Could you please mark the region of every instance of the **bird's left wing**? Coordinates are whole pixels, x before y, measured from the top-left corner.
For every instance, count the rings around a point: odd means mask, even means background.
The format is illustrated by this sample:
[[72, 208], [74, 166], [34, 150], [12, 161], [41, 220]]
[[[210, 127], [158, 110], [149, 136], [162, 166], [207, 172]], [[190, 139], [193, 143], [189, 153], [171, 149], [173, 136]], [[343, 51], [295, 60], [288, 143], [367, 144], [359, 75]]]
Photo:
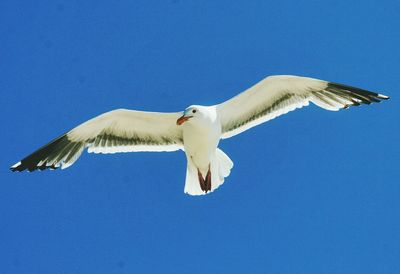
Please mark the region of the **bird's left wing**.
[[38, 169], [42, 170], [48, 168], [54, 169], [59, 167], [64, 168], [68, 167], [74, 163], [79, 157], [85, 148], [88, 148], [88, 152], [101, 153], [131, 152], [144, 151], [173, 151], [182, 149], [183, 145], [181, 128], [176, 125], [176, 121], [182, 113], [169, 113], [147, 112], [122, 109], [117, 109], [98, 116], [80, 125], [49, 143], [11, 167], [11, 171], [20, 171], [27, 170], [32, 171]]
[[352, 106], [357, 106], [361, 104], [368, 104], [389, 98], [387, 96], [357, 88], [339, 84], [316, 79], [303, 77], [281, 75], [283, 76], [272, 76], [268, 77], [242, 93], [216, 106], [217, 112], [221, 122], [222, 130], [222, 138], [228, 138], [238, 134], [248, 129], [299, 108], [309, 105], [310, 101], [320, 107], [328, 110], [335, 111]]

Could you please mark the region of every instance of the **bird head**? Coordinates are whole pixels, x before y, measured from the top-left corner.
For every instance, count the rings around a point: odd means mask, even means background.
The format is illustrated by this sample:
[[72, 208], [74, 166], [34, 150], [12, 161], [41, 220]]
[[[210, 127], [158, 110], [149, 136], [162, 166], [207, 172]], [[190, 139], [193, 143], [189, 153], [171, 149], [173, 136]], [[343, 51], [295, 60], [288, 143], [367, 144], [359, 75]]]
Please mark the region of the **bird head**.
[[190, 120], [191, 119], [201, 117], [201, 110], [199, 106], [191, 106], [187, 108], [186, 108], [182, 116], [176, 121], [177, 125], [181, 125]]

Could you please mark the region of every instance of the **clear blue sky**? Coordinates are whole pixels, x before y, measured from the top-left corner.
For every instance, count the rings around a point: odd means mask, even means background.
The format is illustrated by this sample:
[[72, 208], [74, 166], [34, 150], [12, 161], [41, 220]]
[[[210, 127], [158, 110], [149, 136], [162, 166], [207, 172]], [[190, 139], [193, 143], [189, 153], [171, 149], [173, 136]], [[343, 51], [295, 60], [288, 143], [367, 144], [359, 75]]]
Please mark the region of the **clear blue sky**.
[[[0, 273], [255, 273], [400, 273], [400, 158], [399, 91], [400, 1], [192, 1], [180, 0], [158, 1], [26, 1], [4, 0], [0, 2], [0, 76], [2, 143], [0, 179]], [[274, 74], [294, 74], [324, 79], [356, 86], [390, 95], [391, 101], [334, 113], [312, 106], [286, 115], [219, 144], [236, 164], [231, 175], [220, 189], [204, 197], [191, 197], [183, 193], [186, 164], [183, 152], [104, 155], [85, 154], [69, 170], [11, 174], [9, 166], [52, 139], [91, 117], [116, 108], [125, 108], [160, 111], [179, 111], [191, 104], [214, 104], [229, 98], [267, 76]]]

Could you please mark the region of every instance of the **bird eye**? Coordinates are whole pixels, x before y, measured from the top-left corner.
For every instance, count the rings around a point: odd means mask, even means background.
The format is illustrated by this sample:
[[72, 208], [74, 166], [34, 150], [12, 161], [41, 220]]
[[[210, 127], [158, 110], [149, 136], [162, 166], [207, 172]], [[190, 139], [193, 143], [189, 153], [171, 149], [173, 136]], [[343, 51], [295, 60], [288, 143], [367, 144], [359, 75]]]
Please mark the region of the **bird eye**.
[[197, 110], [195, 109], [191, 111], [193, 112], [191, 113], [196, 113]]

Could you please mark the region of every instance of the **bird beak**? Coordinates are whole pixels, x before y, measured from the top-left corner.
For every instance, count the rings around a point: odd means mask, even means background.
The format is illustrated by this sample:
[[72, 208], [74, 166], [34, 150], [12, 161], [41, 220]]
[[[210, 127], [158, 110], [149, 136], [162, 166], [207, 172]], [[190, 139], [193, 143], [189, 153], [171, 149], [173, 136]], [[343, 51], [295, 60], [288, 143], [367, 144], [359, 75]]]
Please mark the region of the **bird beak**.
[[190, 119], [192, 116], [186, 116], [185, 115], [181, 116], [178, 120], [177, 118], [177, 125], [181, 125]]

